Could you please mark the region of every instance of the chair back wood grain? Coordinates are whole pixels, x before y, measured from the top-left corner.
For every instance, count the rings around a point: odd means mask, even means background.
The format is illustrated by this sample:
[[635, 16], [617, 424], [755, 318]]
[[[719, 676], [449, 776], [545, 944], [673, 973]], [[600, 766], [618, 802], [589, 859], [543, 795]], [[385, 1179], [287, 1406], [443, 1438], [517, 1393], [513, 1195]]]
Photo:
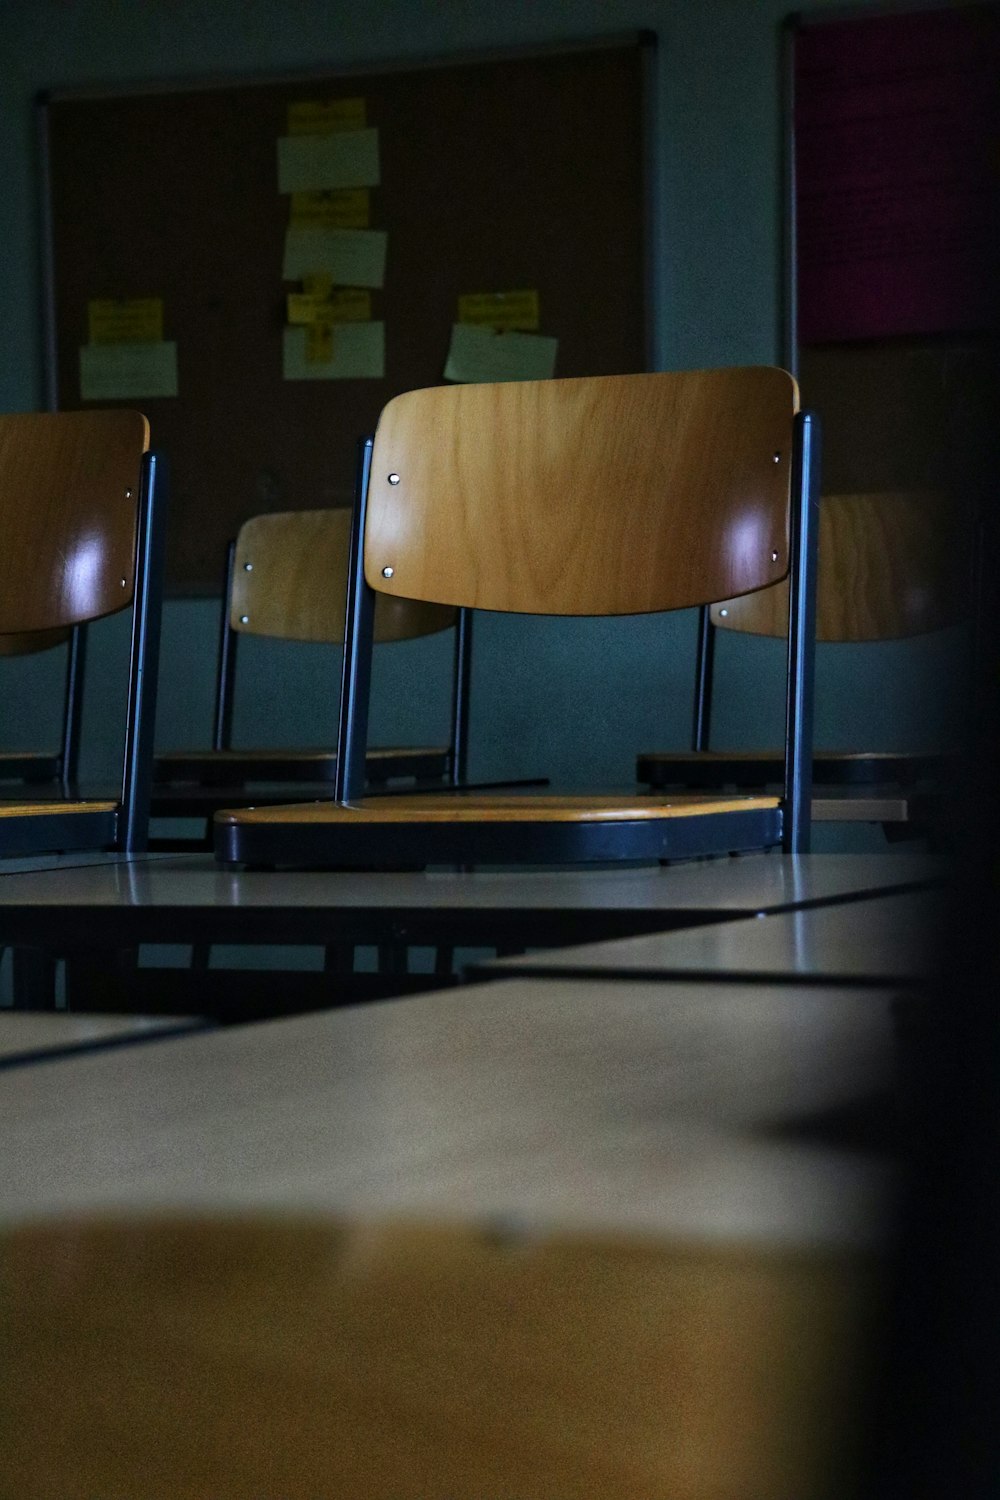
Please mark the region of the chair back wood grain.
[[788, 572], [788, 521], [793, 417], [799, 400], [795, 381], [782, 369], [754, 368], [435, 388], [399, 395], [383, 409], [374, 441], [365, 542], [365, 579], [381, 593], [494, 610], [560, 615], [630, 614], [686, 607], [773, 583]]
[[637, 1495], [649, 1500], [758, 1500], [764, 1496], [812, 1500], [851, 1492], [865, 1382], [863, 1338], [878, 1284], [870, 1261], [848, 1253], [673, 1243], [611, 1235], [543, 1234], [510, 1241], [470, 1226], [277, 1219], [57, 1224], [8, 1232], [1, 1243], [5, 1338], [0, 1491], [21, 1500], [88, 1500], [103, 1495], [149, 1500], [336, 1500], [444, 1500], [515, 1496], [565, 1500]]
[[140, 413], [126, 410], [0, 415], [0, 636], [56, 630], [113, 613], [131, 603], [133, 596], [141, 459], [149, 444], [149, 424]]
[[[968, 530], [960, 509], [948, 495], [931, 490], [826, 495], [821, 500], [817, 608], [817, 640], [828, 642], [863, 642], [915, 636], [956, 624], [968, 616], [970, 579]], [[720, 628], [765, 636], [786, 637], [788, 621], [788, 586], [785, 582], [753, 594], [717, 602], [711, 609], [712, 622]]]
[[[342, 643], [344, 635], [346, 592], [351, 516], [350, 510], [342, 508], [261, 514], [246, 521], [238, 533], [230, 609], [231, 628], [242, 632], [294, 640]], [[455, 610], [408, 599], [387, 597], [379, 601], [375, 619], [375, 640], [381, 642], [409, 639], [446, 629], [455, 623]]]

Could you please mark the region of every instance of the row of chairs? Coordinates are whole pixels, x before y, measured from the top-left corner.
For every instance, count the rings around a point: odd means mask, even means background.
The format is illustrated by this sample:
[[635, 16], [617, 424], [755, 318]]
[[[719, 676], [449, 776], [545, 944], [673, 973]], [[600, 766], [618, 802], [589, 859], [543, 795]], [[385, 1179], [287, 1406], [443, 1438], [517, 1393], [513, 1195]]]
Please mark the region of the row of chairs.
[[[122, 411], [0, 418], [0, 487], [8, 512], [31, 519], [9, 529], [34, 565], [20, 570], [14, 546], [5, 551], [8, 576], [0, 634], [8, 649], [69, 640], [64, 740], [58, 757], [7, 757], [1, 774], [61, 778], [64, 795], [76, 773], [84, 621], [132, 605], [132, 656], [121, 795], [112, 801], [23, 801], [0, 808], [5, 853], [97, 846], [133, 852], [145, 846], [149, 807], [182, 811], [185, 784], [199, 785], [198, 809], [232, 799], [250, 781], [286, 786], [218, 817], [217, 852], [234, 863], [360, 864], [670, 857], [776, 844], [802, 849], [808, 842], [817, 463], [814, 417], [799, 413], [792, 377], [771, 368], [414, 391], [391, 402], [362, 454], [353, 527], [346, 511], [260, 516], [245, 525], [229, 554], [212, 750], [151, 758], [163, 542], [164, 465], [148, 454], [148, 427], [139, 415]], [[427, 794], [428, 787], [465, 784], [471, 611], [476, 608], [543, 614], [625, 614], [692, 607], [701, 609], [698, 691], [692, 754], [640, 756], [639, 774], [659, 795], [625, 798]], [[823, 581], [819, 595], [819, 639], [858, 639], [922, 631], [952, 622], [958, 590], [943, 576], [956, 552], [940, 543], [951, 520], [939, 496], [831, 497], [822, 508]], [[237, 642], [246, 631], [317, 641], [346, 641], [339, 751], [233, 750], [231, 732]], [[725, 756], [707, 750], [714, 636], [720, 627], [789, 636], [784, 753]], [[404, 750], [366, 745], [372, 645], [450, 628], [456, 635], [450, 744]], [[823, 756], [821, 779], [912, 773], [915, 765]], [[372, 783], [411, 777], [422, 795], [365, 796]], [[282, 807], [290, 786], [325, 799]], [[764, 781], [781, 783], [777, 795], [746, 792]], [[744, 785], [736, 795], [718, 790], [729, 781]]]

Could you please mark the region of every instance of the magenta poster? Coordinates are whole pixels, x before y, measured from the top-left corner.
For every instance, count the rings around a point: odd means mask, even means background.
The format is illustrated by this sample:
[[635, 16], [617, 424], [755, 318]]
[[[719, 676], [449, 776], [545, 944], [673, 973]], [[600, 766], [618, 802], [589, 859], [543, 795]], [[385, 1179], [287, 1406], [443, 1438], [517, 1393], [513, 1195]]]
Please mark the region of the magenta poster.
[[903, 335], [981, 331], [1000, 326], [999, 244], [1000, 235], [1000, 9], [975, 5], [802, 25], [796, 34], [794, 74], [799, 342], [804, 344]]

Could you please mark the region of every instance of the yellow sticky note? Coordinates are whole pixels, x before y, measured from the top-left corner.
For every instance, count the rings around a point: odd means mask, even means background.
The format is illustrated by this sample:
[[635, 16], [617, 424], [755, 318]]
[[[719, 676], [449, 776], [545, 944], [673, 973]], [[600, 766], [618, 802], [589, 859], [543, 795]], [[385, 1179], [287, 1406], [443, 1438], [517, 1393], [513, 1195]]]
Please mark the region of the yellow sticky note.
[[364, 229], [369, 227], [371, 212], [369, 189], [363, 187], [338, 189], [326, 191], [296, 191], [291, 194], [290, 222], [294, 225], [312, 225], [337, 229]]
[[340, 288], [325, 296], [293, 293], [287, 297], [287, 323], [292, 326], [299, 326], [322, 322], [331, 324], [344, 323], [367, 322], [371, 319], [372, 301], [370, 293], [362, 289]]
[[307, 363], [329, 363], [333, 357], [333, 342], [334, 336], [332, 324], [325, 320], [314, 320], [306, 327], [305, 348], [305, 359]]
[[292, 135], [322, 135], [344, 130], [363, 129], [367, 124], [365, 99], [354, 97], [327, 101], [297, 101], [289, 104], [287, 116], [287, 134]]
[[153, 343], [163, 340], [163, 300], [159, 298], [130, 298], [126, 299], [96, 299], [88, 302], [89, 343], [93, 345], [142, 342]]
[[492, 328], [498, 331], [537, 332], [540, 326], [539, 297], [537, 290], [517, 290], [513, 291], [461, 295], [458, 299], [458, 323]]

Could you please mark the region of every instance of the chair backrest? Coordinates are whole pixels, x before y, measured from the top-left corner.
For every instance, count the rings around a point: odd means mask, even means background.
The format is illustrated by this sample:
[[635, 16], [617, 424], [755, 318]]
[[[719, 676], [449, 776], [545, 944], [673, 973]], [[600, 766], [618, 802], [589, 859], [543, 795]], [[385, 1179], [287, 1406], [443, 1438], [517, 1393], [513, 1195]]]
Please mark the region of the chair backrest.
[[[257, 515], [244, 523], [237, 536], [229, 612], [231, 629], [245, 633], [297, 640], [342, 644], [344, 636], [346, 587], [351, 523], [351, 510], [343, 509], [305, 510]], [[380, 642], [408, 639], [439, 631], [455, 624], [455, 609], [386, 597], [376, 610], [375, 639]]]
[[28, 1226], [3, 1236], [4, 1358], [0, 1491], [23, 1500], [54, 1496], [128, 1496], [140, 1500], [243, 1500], [252, 1495], [311, 1500], [338, 1495], [397, 1500], [643, 1496], [645, 1500], [758, 1500], [761, 1495], [811, 1500], [855, 1490], [870, 1379], [865, 1358], [880, 1285], [869, 1258], [838, 1250], [715, 1245], [589, 1233], [493, 1237], [474, 1227], [272, 1217], [239, 1221], [155, 1219]]
[[377, 593], [492, 610], [561, 615], [611, 615], [677, 609], [764, 587], [786, 576], [789, 568], [789, 508], [793, 421], [798, 405], [797, 385], [785, 370], [754, 368], [435, 388], [399, 395], [383, 409], [374, 439], [365, 524], [365, 578]]
[[145, 417], [134, 411], [116, 410], [42, 414], [0, 415], [0, 515], [4, 540], [0, 552], [0, 636], [58, 630], [113, 613], [132, 603], [135, 586], [139, 468], [141, 455], [149, 448], [149, 428]]
[[[872, 641], [914, 636], [956, 624], [969, 615], [969, 533], [960, 509], [951, 497], [931, 490], [826, 495], [821, 499], [817, 603], [817, 640], [828, 642]], [[712, 605], [711, 622], [719, 628], [766, 636], [786, 637], [788, 617], [788, 588], [786, 583]]]
[[63, 633], [70, 637], [61, 768], [64, 780], [74, 772], [83, 668], [83, 631], [78, 627], [132, 605], [132, 620], [124, 719], [121, 793], [116, 846], [124, 852], [139, 852], [147, 843], [165, 536], [166, 473], [163, 460], [149, 451], [149, 424], [141, 412], [117, 410], [0, 415], [0, 637], [18, 637], [52, 644]]

